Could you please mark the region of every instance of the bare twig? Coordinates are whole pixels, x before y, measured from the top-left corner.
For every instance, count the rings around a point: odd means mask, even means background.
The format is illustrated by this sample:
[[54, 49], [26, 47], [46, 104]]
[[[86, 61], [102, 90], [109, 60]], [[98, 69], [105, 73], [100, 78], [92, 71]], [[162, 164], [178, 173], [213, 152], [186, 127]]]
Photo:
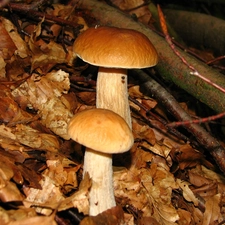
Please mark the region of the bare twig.
[[167, 126], [169, 127], [173, 127], [184, 126], [190, 124], [197, 124], [204, 123], [212, 121], [219, 119], [220, 119], [225, 116], [225, 112], [215, 115], [203, 118], [195, 119], [193, 120], [181, 121], [169, 123]]
[[221, 55], [223, 56], [220, 56], [214, 59], [207, 62], [205, 62], [209, 65], [224, 59], [225, 57], [225, 55]]

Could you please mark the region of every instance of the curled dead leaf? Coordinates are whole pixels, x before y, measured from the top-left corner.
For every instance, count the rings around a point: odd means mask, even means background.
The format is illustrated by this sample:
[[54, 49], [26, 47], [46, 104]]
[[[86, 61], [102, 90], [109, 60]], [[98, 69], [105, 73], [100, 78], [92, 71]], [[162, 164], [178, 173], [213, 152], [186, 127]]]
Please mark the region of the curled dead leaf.
[[190, 186], [190, 183], [183, 181], [179, 179], [176, 180], [176, 181], [179, 186], [183, 191], [183, 195], [186, 200], [190, 202], [193, 202], [195, 206], [198, 206], [199, 202], [198, 200], [191, 189], [190, 190], [189, 184]]

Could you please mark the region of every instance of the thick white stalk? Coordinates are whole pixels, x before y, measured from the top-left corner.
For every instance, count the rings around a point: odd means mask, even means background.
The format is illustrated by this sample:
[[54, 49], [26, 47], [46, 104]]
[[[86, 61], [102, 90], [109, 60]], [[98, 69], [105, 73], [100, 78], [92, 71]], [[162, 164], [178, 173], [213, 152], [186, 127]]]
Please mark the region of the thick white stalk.
[[[92, 180], [92, 185], [89, 198], [90, 204], [90, 208], [89, 215], [93, 216], [113, 207], [117, 205], [116, 204], [114, 195], [113, 182], [112, 159], [112, 154], [102, 154], [87, 148], [85, 153], [84, 164], [84, 173], [88, 172]], [[111, 110], [123, 117], [131, 129], [131, 119], [129, 103], [128, 99], [127, 80], [127, 69], [100, 68], [98, 73], [97, 84], [96, 108], [102, 108]]]
[[96, 93], [96, 107], [99, 108], [103, 108], [111, 110], [123, 117], [131, 129], [131, 117], [129, 103], [128, 98], [127, 77], [127, 70], [125, 69], [105, 68], [101, 68], [100, 66], [98, 73]]
[[87, 148], [85, 153], [84, 160], [84, 173], [87, 171], [92, 179], [92, 184], [91, 189], [89, 195], [89, 200], [90, 206], [89, 215], [94, 216], [106, 210], [115, 206], [116, 206], [114, 195], [113, 186], [113, 181], [112, 160], [112, 156], [111, 154], [107, 154], [99, 153], [93, 150]]

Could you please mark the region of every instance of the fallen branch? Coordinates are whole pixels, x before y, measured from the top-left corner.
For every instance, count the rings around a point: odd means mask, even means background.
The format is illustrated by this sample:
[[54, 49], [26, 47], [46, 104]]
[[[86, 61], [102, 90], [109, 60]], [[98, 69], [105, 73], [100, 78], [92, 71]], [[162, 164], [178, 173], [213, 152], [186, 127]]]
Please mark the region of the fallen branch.
[[[135, 21], [130, 17], [122, 12], [114, 8], [109, 6], [105, 3], [94, 0], [83, 0], [79, 2], [79, 7], [84, 9], [89, 10], [93, 17], [98, 21], [100, 25], [106, 25], [120, 27], [125, 28], [129, 28], [137, 30], [143, 33], [148, 36], [156, 48], [159, 54], [160, 60], [156, 68], [161, 76], [165, 79], [173, 82], [181, 88], [185, 90], [199, 100], [204, 103], [217, 112], [221, 112], [225, 111], [225, 101], [224, 94], [219, 90], [206, 83], [202, 80], [195, 76], [191, 75], [191, 71], [173, 52], [164, 39], [156, 34], [144, 25]], [[194, 66], [199, 73], [203, 75], [214, 83], [224, 88], [225, 88], [225, 80], [223, 75], [219, 73], [215, 70], [204, 64], [182, 51], [178, 50], [183, 57], [189, 62], [189, 64]]]
[[224, 55], [225, 51], [225, 44], [224, 40], [225, 36], [225, 20], [217, 18], [210, 15], [206, 15], [202, 13], [186, 11], [167, 9], [163, 11], [166, 17], [170, 24], [172, 24], [174, 29], [178, 32], [181, 37], [186, 43], [191, 44], [198, 47], [200, 46], [213, 50], [216, 56]]

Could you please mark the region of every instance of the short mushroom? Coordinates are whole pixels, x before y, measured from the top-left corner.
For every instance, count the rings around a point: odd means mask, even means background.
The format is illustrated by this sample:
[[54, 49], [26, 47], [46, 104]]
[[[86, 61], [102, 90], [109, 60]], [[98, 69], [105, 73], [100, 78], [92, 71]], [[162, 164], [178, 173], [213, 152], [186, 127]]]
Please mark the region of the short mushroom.
[[132, 132], [125, 120], [122, 117], [110, 110], [97, 108], [99, 109], [91, 109], [82, 111], [75, 114], [68, 126], [68, 134], [73, 140], [87, 147], [84, 159], [84, 173], [87, 171], [92, 179], [92, 183], [89, 200], [90, 204], [89, 215], [96, 215], [112, 207], [116, 206], [114, 195], [113, 184], [112, 158], [112, 154], [125, 152], [129, 150], [133, 144], [133, 137]]
[[158, 56], [154, 47], [148, 38], [143, 34], [135, 30], [111, 27], [96, 27], [94, 28], [89, 28], [78, 36], [74, 43], [73, 49], [79, 58], [88, 63], [99, 67], [96, 92], [97, 92], [96, 103], [96, 107], [109, 109], [117, 113], [124, 118], [131, 128], [131, 118], [128, 98], [127, 81], [127, 69], [138, 68], [144, 68], [151, 67], [157, 64]]

